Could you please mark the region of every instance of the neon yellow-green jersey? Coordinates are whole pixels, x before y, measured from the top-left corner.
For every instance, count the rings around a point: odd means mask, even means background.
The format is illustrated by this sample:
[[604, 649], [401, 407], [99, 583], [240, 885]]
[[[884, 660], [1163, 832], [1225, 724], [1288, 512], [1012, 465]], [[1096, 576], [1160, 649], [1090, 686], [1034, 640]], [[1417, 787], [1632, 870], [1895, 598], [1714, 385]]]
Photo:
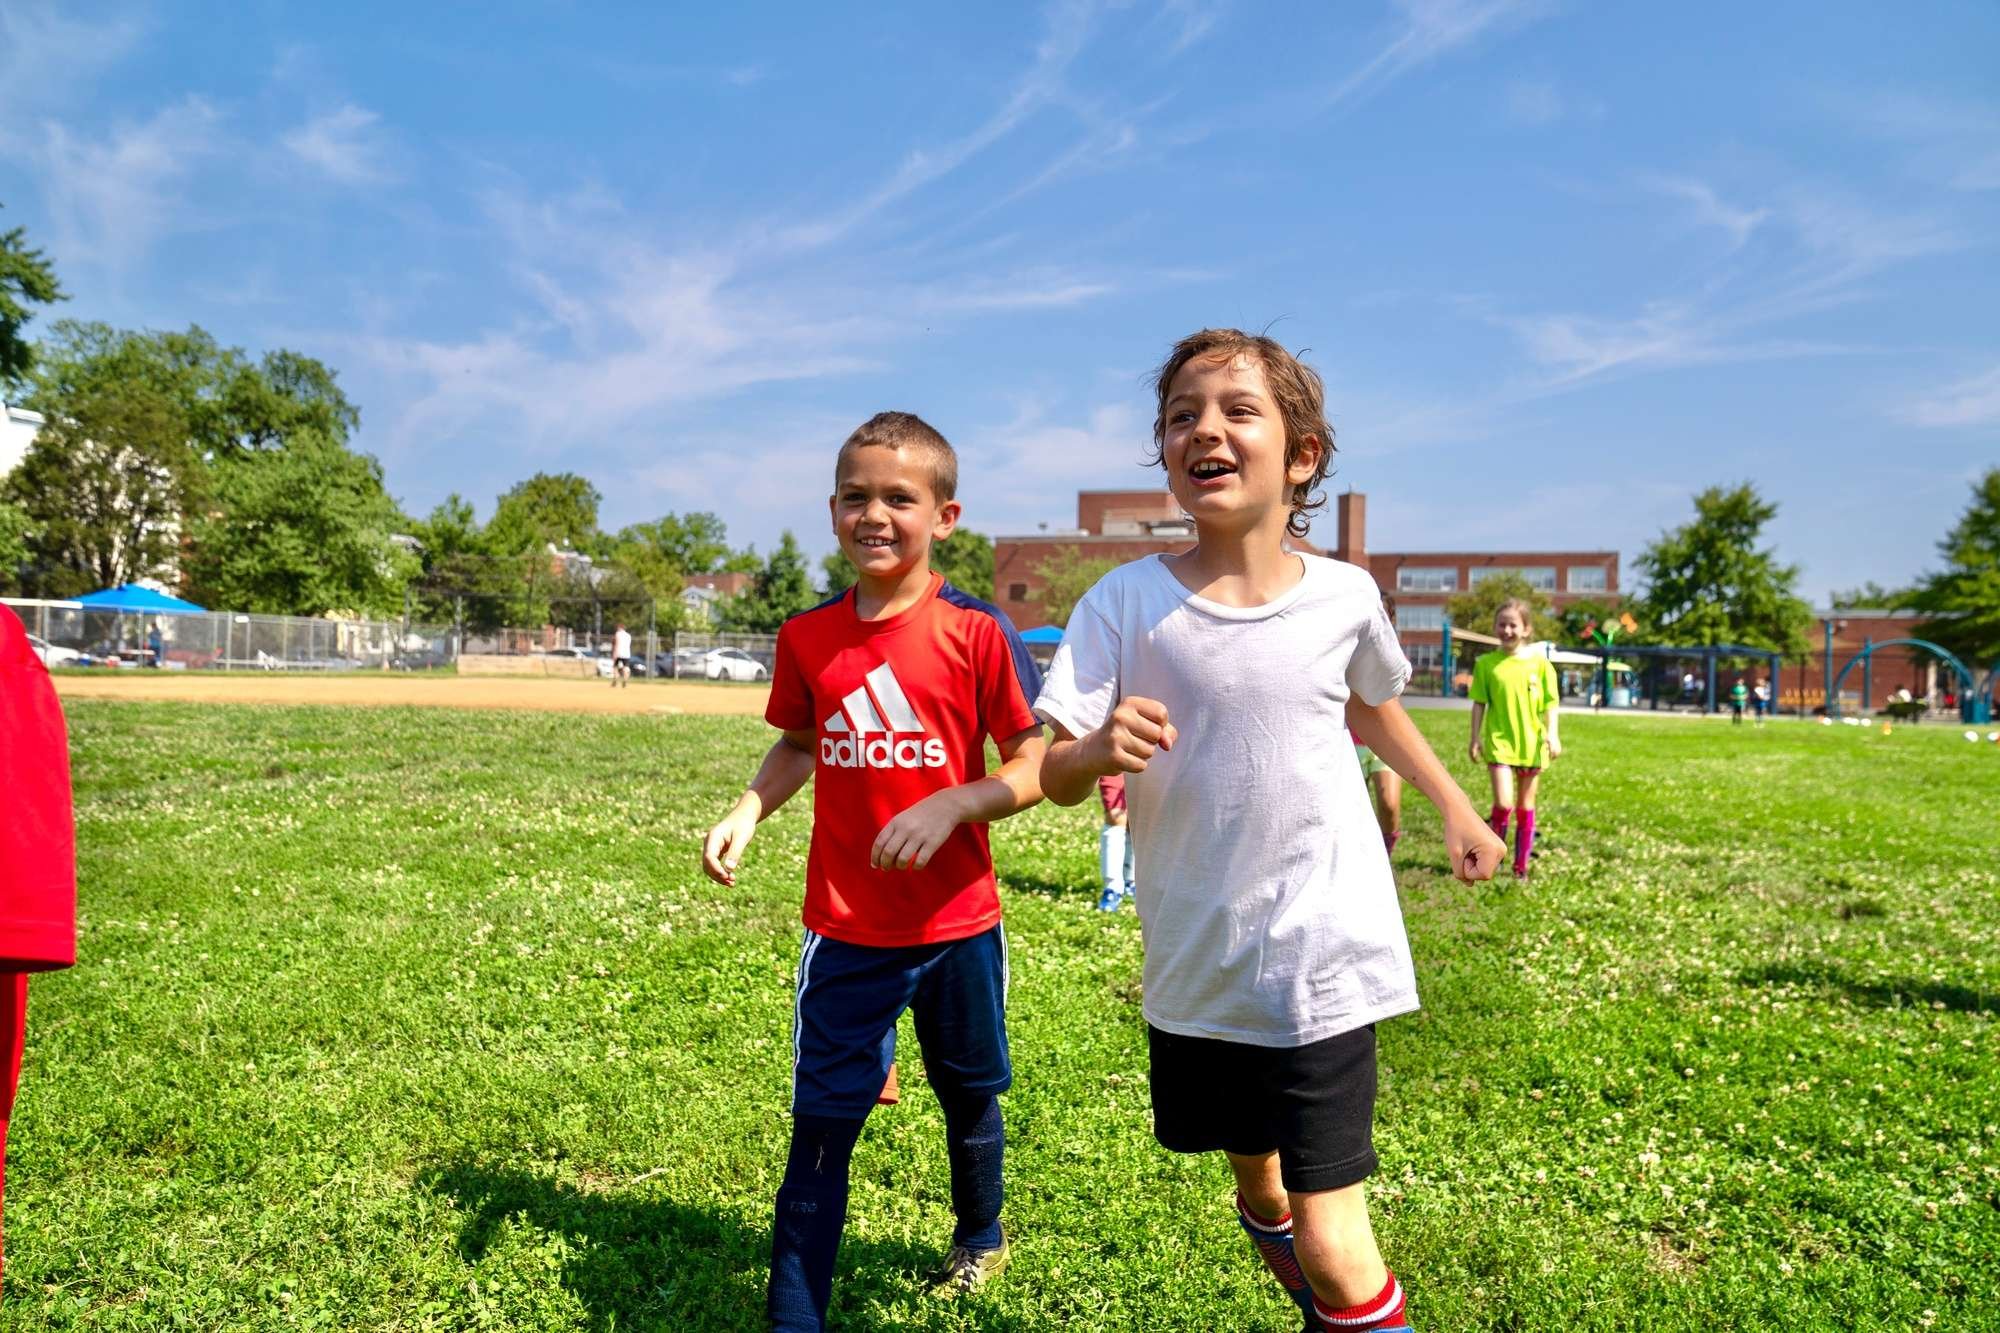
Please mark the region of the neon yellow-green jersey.
[[1559, 684], [1552, 661], [1539, 654], [1516, 655], [1496, 650], [1481, 655], [1476, 662], [1469, 694], [1473, 703], [1486, 705], [1479, 736], [1486, 763], [1522, 768], [1542, 768], [1548, 766], [1547, 715], [1559, 700]]

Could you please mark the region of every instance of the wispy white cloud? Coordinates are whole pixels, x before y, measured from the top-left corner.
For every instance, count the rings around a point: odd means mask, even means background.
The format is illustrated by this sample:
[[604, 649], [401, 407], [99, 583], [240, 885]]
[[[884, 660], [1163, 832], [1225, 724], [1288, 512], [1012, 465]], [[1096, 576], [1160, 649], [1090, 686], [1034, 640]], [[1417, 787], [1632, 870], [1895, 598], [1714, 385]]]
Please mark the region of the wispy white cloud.
[[1455, 51], [1469, 47], [1484, 36], [1532, 20], [1548, 9], [1543, 0], [1394, 0], [1401, 21], [1396, 33], [1381, 50], [1323, 96], [1320, 104], [1331, 107], [1367, 99], [1404, 75]]
[[1731, 206], [1722, 200], [1711, 186], [1696, 179], [1643, 172], [1638, 179], [1642, 187], [1659, 194], [1683, 200], [1690, 205], [1696, 223], [1720, 228], [1730, 237], [1732, 248], [1741, 247], [1771, 215], [1769, 208], [1750, 209]]
[[1871, 138], [1899, 141], [1912, 150], [1911, 164], [1920, 176], [1961, 191], [2000, 190], [2000, 106], [1931, 94], [1913, 94], [1893, 89], [1859, 93], [1845, 88], [1823, 98], [1832, 113]]
[[64, 258], [121, 270], [141, 259], [160, 234], [205, 225], [204, 214], [186, 197], [185, 186], [193, 170], [223, 149], [224, 116], [206, 100], [192, 96], [167, 107], [144, 122], [117, 126], [101, 139], [93, 139], [52, 121], [44, 124], [42, 141], [30, 150], [57, 229], [57, 246]]
[[1914, 425], [1937, 428], [1986, 427], [2000, 425], [2000, 365], [1988, 371], [1940, 388], [1906, 405], [1896, 414], [1899, 419]]
[[1520, 125], [1538, 127], [1555, 123], [1563, 118], [1566, 108], [1564, 99], [1553, 83], [1543, 80], [1516, 80], [1509, 83], [1505, 91], [1504, 107], [1508, 120]]
[[962, 493], [977, 498], [976, 511], [968, 508], [967, 525], [989, 534], [1034, 532], [1042, 522], [1059, 529], [1074, 524], [1074, 495], [1080, 489], [1160, 485], [1161, 474], [1142, 460], [1151, 443], [1151, 418], [1132, 400], [1100, 405], [1078, 416], [1052, 420], [1040, 403], [1022, 402], [1013, 418], [997, 428], [970, 432], [955, 441], [961, 456]]
[[76, 20], [49, 3], [0, 3], [0, 152], [21, 147], [32, 123], [29, 109], [44, 114], [63, 100], [83, 98], [98, 74], [129, 55], [143, 31], [138, 19], [128, 16], [97, 23]]
[[313, 118], [281, 137], [283, 146], [292, 156], [338, 183], [355, 187], [392, 181], [396, 174], [389, 162], [389, 146], [377, 113], [349, 103], [335, 110]]

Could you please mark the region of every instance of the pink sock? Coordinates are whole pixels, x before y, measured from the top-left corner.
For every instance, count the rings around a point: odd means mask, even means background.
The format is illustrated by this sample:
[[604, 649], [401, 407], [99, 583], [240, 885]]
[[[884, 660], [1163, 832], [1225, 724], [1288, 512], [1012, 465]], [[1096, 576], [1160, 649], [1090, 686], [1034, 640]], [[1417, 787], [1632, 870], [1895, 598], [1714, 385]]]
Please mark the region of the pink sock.
[[1398, 829], [1390, 832], [1385, 836], [1385, 843], [1387, 849], [1392, 855], [1402, 834], [1402, 830]]
[[1536, 813], [1534, 809], [1523, 809], [1518, 812], [1518, 819], [1514, 863], [1514, 868], [1517, 873], [1527, 871], [1534, 841], [1536, 824]]
[[1496, 803], [1492, 808], [1489, 817], [1489, 825], [1497, 836], [1504, 840], [1507, 835], [1507, 826], [1510, 813], [1510, 808]]
[[1382, 1291], [1374, 1298], [1357, 1305], [1339, 1309], [1332, 1308], [1315, 1298], [1315, 1312], [1330, 1330], [1347, 1331], [1405, 1329], [1409, 1326], [1403, 1318], [1405, 1295], [1392, 1271]]

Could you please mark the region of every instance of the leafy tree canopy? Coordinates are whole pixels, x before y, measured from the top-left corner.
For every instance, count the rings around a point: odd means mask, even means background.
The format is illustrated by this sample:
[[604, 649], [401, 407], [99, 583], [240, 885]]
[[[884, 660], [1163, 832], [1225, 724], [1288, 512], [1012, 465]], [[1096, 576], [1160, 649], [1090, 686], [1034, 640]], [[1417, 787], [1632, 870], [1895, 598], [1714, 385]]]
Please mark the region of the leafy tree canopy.
[[2000, 660], [2000, 468], [1992, 468], [1974, 484], [1972, 498], [1959, 521], [1937, 546], [1946, 566], [1921, 580], [1909, 603], [1929, 617], [1923, 624], [1924, 636], [1985, 666]]
[[51, 304], [65, 298], [52, 269], [41, 251], [28, 247], [24, 229], [16, 228], [0, 233], [0, 386], [25, 380], [34, 365], [34, 348], [23, 336], [23, 329], [33, 317], [32, 306]]
[[600, 545], [598, 514], [602, 496], [588, 480], [574, 473], [538, 473], [512, 487], [500, 497], [486, 531], [493, 551], [499, 555], [542, 554], [548, 545], [594, 555]]
[[12, 501], [0, 499], [0, 594], [17, 595], [24, 590], [21, 581], [30, 557], [30, 540], [36, 529], [26, 510]]
[[650, 522], [635, 524], [620, 530], [612, 541], [615, 548], [645, 547], [657, 558], [657, 565], [681, 575], [714, 572], [722, 568], [731, 555], [723, 520], [713, 512], [699, 511], [681, 515], [670, 513]]
[[250, 452], [281, 447], [304, 431], [344, 444], [358, 424], [360, 414], [339, 390], [334, 372], [313, 358], [280, 348], [253, 364], [239, 348], [224, 348], [198, 326], [182, 332], [135, 332], [100, 323], [60, 320], [37, 350], [36, 373], [27, 404], [52, 419], [109, 383], [142, 384], [172, 399], [185, 421], [196, 462], [219, 462]]
[[339, 612], [388, 615], [402, 611], [404, 585], [417, 570], [417, 558], [390, 539], [404, 525], [401, 513], [384, 488], [381, 467], [373, 457], [352, 452], [335, 439], [309, 431], [295, 433], [283, 449], [252, 453], [222, 462], [216, 467], [213, 499], [195, 523], [186, 576], [195, 599], [207, 605], [241, 611], [310, 616]]
[[1078, 546], [1063, 546], [1035, 565], [1034, 573], [1043, 580], [1043, 587], [1029, 592], [1029, 599], [1038, 605], [1050, 624], [1064, 627], [1077, 602], [1100, 579], [1121, 562], [1105, 556], [1086, 556]]
[[1830, 598], [1832, 607], [1837, 610], [1868, 609], [1894, 610], [1909, 605], [1913, 589], [1889, 589], [1871, 580], [1855, 588], [1834, 591]]
[[758, 571], [751, 588], [742, 595], [722, 603], [722, 628], [731, 632], [775, 633], [789, 617], [816, 604], [821, 598], [811, 583], [803, 553], [792, 533], [786, 529], [777, 546]]
[[1812, 610], [1797, 594], [1798, 566], [1780, 564], [1773, 550], [1758, 547], [1764, 527], [1777, 513], [1776, 505], [1762, 499], [1752, 485], [1710, 488], [1695, 497], [1696, 517], [1689, 523], [1664, 533], [1641, 553], [1637, 563], [1648, 584], [1640, 604], [1658, 642], [1692, 646], [1731, 643], [1789, 653], [1805, 651]]
[[51, 415], [6, 483], [5, 499], [26, 515], [26, 560], [17, 578], [30, 596], [67, 597], [144, 578], [172, 579], [184, 512], [200, 472], [191, 459], [186, 418], [177, 399], [150, 382], [109, 378], [94, 380], [65, 401], [65, 411]]

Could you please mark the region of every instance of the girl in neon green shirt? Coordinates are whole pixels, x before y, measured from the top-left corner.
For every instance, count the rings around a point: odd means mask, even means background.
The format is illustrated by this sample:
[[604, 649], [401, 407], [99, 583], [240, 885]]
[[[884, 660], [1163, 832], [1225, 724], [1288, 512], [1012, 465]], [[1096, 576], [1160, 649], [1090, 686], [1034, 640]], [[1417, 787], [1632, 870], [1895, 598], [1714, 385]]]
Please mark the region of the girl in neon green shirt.
[[1494, 796], [1489, 821], [1495, 833], [1505, 839], [1510, 813], [1518, 816], [1513, 868], [1516, 878], [1527, 878], [1534, 839], [1536, 791], [1541, 770], [1561, 753], [1558, 725], [1559, 686], [1553, 664], [1543, 655], [1527, 651], [1531, 621], [1528, 605], [1517, 599], [1506, 602], [1495, 615], [1494, 633], [1501, 642], [1501, 649], [1481, 655], [1476, 662], [1469, 696], [1473, 703], [1469, 752], [1474, 763], [1486, 762]]

